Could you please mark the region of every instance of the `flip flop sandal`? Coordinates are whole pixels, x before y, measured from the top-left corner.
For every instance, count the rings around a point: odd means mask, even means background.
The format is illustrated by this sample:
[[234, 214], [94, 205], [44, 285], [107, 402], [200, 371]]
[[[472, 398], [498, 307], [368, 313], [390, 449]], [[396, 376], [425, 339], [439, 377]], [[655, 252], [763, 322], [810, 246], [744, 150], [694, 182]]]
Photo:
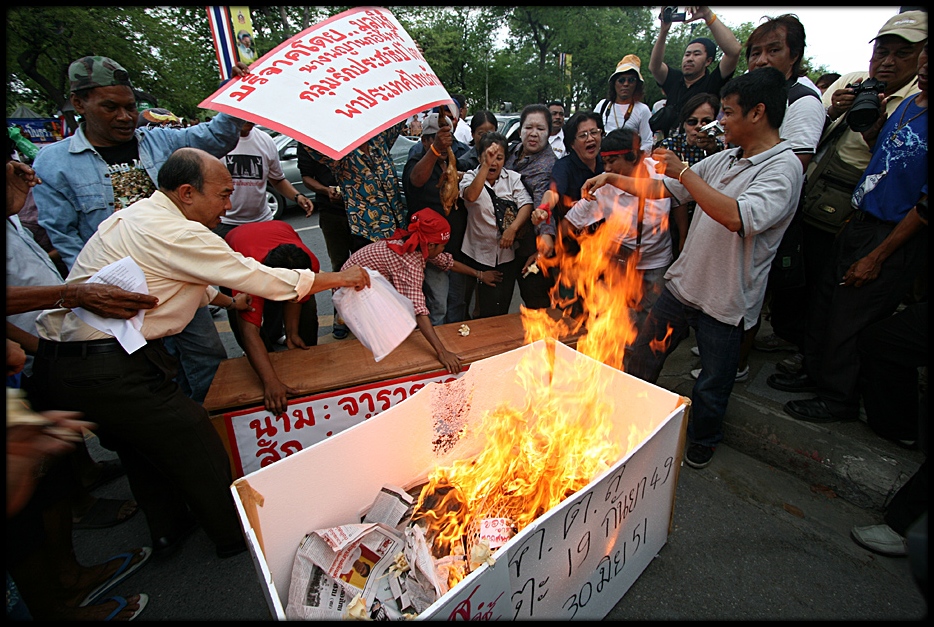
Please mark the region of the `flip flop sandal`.
[[[137, 514], [139, 508], [135, 501], [128, 500], [97, 498], [89, 510], [79, 519], [73, 519], [73, 529], [79, 530], [109, 528], [125, 522]], [[120, 512], [127, 503], [133, 503], [135, 507], [129, 515], [124, 518], [119, 518]]]
[[99, 477], [91, 484], [84, 488], [90, 492], [101, 486], [106, 484], [115, 479], [125, 475], [125, 470], [119, 458], [101, 461], [102, 468]]
[[[100, 605], [109, 601], [115, 601], [117, 604], [117, 608], [109, 615], [102, 620], [107, 621], [111, 621], [123, 611], [129, 604], [126, 598], [119, 596], [114, 596], [102, 600], [102, 602], [97, 604]], [[136, 611], [127, 620], [131, 621], [138, 617], [139, 615], [148, 604], [149, 597], [146, 593], [139, 594], [138, 607]]]
[[[114, 587], [128, 578], [133, 574], [149, 560], [152, 554], [152, 549], [149, 547], [142, 547], [139, 551], [122, 553], [111, 558], [106, 562], [108, 562], [123, 558], [123, 562], [116, 572], [105, 582], [100, 585], [86, 596], [84, 600], [79, 604], [79, 607], [84, 607], [101, 599], [103, 595]], [[143, 558], [138, 562], [132, 565], [132, 559], [138, 553], [143, 553]], [[144, 605], [141, 599], [141, 608]]]

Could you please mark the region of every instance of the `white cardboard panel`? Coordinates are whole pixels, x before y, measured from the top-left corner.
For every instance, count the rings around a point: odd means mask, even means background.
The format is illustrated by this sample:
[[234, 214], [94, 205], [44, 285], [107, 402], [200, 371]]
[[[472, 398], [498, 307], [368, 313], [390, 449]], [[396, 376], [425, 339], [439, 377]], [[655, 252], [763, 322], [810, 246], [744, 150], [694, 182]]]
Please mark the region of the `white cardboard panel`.
[[[666, 541], [673, 500], [686, 407], [684, 398], [598, 363], [595, 376], [610, 378], [607, 390], [615, 404], [613, 437], [625, 443], [633, 430], [651, 434], [636, 440], [634, 448], [586, 488], [539, 518], [498, 551], [496, 566], [480, 568], [424, 613], [422, 618], [603, 618]], [[232, 487], [260, 580], [274, 616], [283, 620], [294, 556], [300, 541], [308, 532], [357, 520], [385, 483], [407, 487], [422, 482], [433, 467], [478, 454], [483, 435], [474, 431], [442, 455], [434, 444], [432, 400], [448, 392], [432, 383], [398, 405], [331, 438], [238, 480]], [[468, 425], [479, 425], [483, 414], [503, 401], [520, 408], [527, 402], [515, 366], [524, 355], [547, 360], [550, 351], [543, 341], [474, 363], [464, 377], [446, 386], [459, 386], [469, 399], [463, 418]], [[573, 365], [582, 360], [593, 366], [593, 360], [561, 344], [554, 344], [554, 391], [577, 386]]]

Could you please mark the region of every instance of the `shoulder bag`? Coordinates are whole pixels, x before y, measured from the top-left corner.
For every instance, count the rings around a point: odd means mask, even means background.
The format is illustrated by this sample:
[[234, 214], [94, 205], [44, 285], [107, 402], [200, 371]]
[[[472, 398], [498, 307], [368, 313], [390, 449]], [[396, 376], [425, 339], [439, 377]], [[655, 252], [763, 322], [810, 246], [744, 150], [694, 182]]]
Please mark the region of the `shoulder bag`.
[[[484, 184], [484, 187], [489, 195], [493, 204], [497, 227], [500, 234], [510, 227], [517, 216], [518, 212], [518, 206], [516, 202], [512, 200], [498, 197], [489, 185]], [[515, 239], [517, 241], [524, 237], [529, 226], [528, 220], [517, 232]]]
[[857, 168], [844, 162], [837, 153], [837, 146], [847, 126], [844, 120], [827, 137], [828, 145], [824, 156], [808, 174], [803, 188], [801, 205], [804, 223], [824, 231], [837, 234], [854, 210], [851, 200], [855, 188], [864, 173]]

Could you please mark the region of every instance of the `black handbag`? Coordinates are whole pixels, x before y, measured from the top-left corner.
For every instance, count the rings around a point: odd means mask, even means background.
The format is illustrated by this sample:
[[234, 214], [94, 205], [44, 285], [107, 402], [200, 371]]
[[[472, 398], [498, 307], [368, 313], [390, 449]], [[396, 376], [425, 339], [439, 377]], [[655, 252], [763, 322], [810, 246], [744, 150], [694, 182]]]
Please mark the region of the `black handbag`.
[[[494, 210], [498, 232], [502, 234], [509, 228], [517, 217], [518, 213], [518, 206], [516, 202], [511, 200], [498, 197], [488, 185], [484, 184], [485, 189], [490, 196]], [[517, 241], [524, 237], [528, 230], [528, 220], [516, 233], [515, 240]]]

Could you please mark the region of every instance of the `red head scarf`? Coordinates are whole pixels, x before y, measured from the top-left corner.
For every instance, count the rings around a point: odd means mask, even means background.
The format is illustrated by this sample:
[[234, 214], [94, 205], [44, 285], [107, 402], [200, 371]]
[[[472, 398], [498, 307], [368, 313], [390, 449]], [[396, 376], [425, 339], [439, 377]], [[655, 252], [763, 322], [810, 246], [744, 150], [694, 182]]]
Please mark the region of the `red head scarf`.
[[[450, 238], [450, 226], [446, 219], [437, 212], [429, 208], [425, 208], [415, 213], [411, 216], [408, 230], [398, 229], [394, 232], [387, 246], [400, 255], [420, 249], [423, 258], [428, 259], [428, 244], [435, 244], [446, 243]], [[399, 241], [406, 236], [409, 237], [404, 241]]]

